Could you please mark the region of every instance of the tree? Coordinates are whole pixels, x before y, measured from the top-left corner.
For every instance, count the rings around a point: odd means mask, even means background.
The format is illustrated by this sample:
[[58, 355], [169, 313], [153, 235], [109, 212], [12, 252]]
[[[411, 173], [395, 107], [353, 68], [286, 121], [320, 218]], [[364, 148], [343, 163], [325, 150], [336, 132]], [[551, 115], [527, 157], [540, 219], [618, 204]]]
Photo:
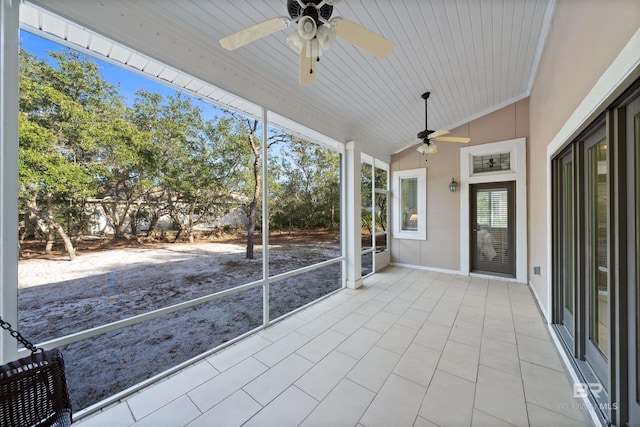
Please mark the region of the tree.
[[261, 147], [260, 138], [256, 134], [259, 122], [254, 119], [245, 118], [239, 119], [243, 123], [245, 128], [244, 137], [252, 154], [250, 170], [252, 175], [250, 181], [253, 185], [249, 192], [250, 197], [248, 216], [246, 259], [254, 259], [254, 239], [257, 215], [258, 208], [260, 200], [261, 178], [261, 169], [260, 165], [261, 153]]
[[[262, 129], [258, 120], [245, 117], [241, 117], [236, 114], [231, 114], [239, 125], [236, 132], [240, 139], [246, 142], [246, 144], [242, 144], [238, 153], [244, 153], [245, 162], [251, 163], [247, 171], [245, 181], [245, 191], [249, 198], [248, 211], [247, 215], [248, 219], [246, 255], [246, 259], [254, 259], [255, 234], [257, 222], [258, 214], [261, 205], [260, 200], [261, 195], [260, 191], [262, 187], [261, 182], [261, 168], [262, 146], [261, 139], [258, 133]], [[290, 135], [280, 133], [272, 129], [268, 138], [267, 149], [278, 143], [289, 140]], [[270, 183], [270, 187], [274, 184]]]
[[323, 227], [334, 228], [339, 224], [340, 190], [340, 157], [335, 152], [290, 134], [287, 140], [282, 141], [280, 149], [287, 155], [271, 157], [270, 171], [277, 183], [271, 190], [273, 202], [270, 221], [274, 228], [314, 228]]
[[[56, 68], [23, 51], [20, 56], [20, 104], [19, 127], [20, 153], [19, 157], [20, 191], [20, 206], [22, 211], [39, 220], [43, 229], [48, 236], [47, 251], [51, 250], [54, 231], [61, 236], [71, 260], [76, 254], [68, 231], [82, 232], [71, 222], [78, 222], [74, 215], [84, 217], [84, 200], [95, 192], [95, 168], [92, 155], [98, 145], [101, 135], [95, 131], [96, 123], [100, 123], [118, 99], [116, 89], [101, 78], [96, 64], [77, 52], [67, 50], [63, 52], [50, 52], [50, 56], [56, 61]], [[67, 232], [62, 224], [67, 220]]]
[[238, 139], [231, 118], [204, 120], [200, 109], [188, 98], [178, 93], [174, 96], [169, 96], [165, 102], [161, 104], [156, 127], [153, 131], [155, 145], [161, 147], [158, 182], [165, 195], [169, 214], [178, 227], [177, 241], [184, 233], [190, 242], [194, 241], [193, 231], [198, 224], [211, 221], [225, 213], [238, 201], [233, 198], [235, 183], [239, 181], [243, 171], [243, 157], [237, 155]]
[[154, 173], [158, 159], [159, 149], [152, 141], [148, 132], [141, 131], [132, 124], [123, 113], [127, 112], [126, 107], [122, 106], [114, 112], [107, 122], [97, 124], [95, 131], [102, 135], [101, 144], [96, 148], [95, 158], [97, 179], [100, 183], [98, 197], [101, 201], [101, 205], [114, 230], [114, 238], [120, 238], [124, 236], [124, 227], [128, 220], [133, 235], [137, 235], [137, 221], [143, 213], [144, 199], [154, 184]]
[[372, 165], [365, 163], [361, 163], [361, 170], [361, 226], [365, 228], [370, 236], [373, 236], [372, 225], [373, 214], [372, 209]]
[[130, 111], [129, 120], [142, 132], [146, 133], [152, 146], [157, 150], [155, 163], [147, 164], [150, 169], [145, 170], [146, 180], [145, 192], [132, 208], [130, 216], [132, 229], [138, 229], [138, 222], [144, 219], [148, 221], [148, 235], [153, 235], [160, 218], [169, 212], [166, 194], [160, 180], [160, 168], [163, 156], [162, 145], [164, 141], [161, 123], [163, 97], [159, 94], [149, 92], [143, 89], [139, 89], [134, 100], [133, 107]]

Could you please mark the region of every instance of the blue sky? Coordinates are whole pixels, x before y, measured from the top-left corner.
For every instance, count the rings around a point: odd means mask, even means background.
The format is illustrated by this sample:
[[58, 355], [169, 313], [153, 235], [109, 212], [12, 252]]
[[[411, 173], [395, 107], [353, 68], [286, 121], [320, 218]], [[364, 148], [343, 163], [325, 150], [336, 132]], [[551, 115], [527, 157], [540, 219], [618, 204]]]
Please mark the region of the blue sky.
[[[158, 93], [164, 96], [174, 95], [176, 90], [153, 80], [146, 78], [139, 74], [88, 55], [94, 61], [98, 64], [100, 73], [107, 82], [119, 87], [119, 92], [130, 106], [133, 102], [136, 91], [141, 88], [152, 93]], [[47, 61], [51, 66], [56, 66], [56, 62], [48, 55], [48, 51], [62, 51], [65, 47], [57, 43], [24, 30], [20, 30], [20, 38], [21, 48], [41, 59]], [[222, 110], [191, 95], [185, 93], [185, 95], [191, 97], [195, 105], [201, 108], [203, 112], [203, 118], [207, 120], [212, 120], [216, 117], [222, 117], [226, 115]], [[273, 147], [273, 153], [278, 153], [275, 155], [281, 155], [279, 144]], [[274, 129], [269, 125], [270, 130]]]
[[[141, 88], [149, 92], [156, 93], [166, 96], [175, 94], [176, 90], [123, 68], [98, 59], [94, 57], [90, 58], [99, 65], [100, 73], [106, 81], [120, 88], [119, 92], [130, 106], [135, 98], [135, 92]], [[56, 63], [48, 56], [48, 51], [59, 51], [65, 48], [61, 45], [36, 35], [27, 31], [21, 30], [20, 35], [21, 47], [26, 51], [36, 56], [41, 59], [46, 60], [52, 65]], [[211, 119], [215, 116], [222, 116], [224, 113], [213, 106], [189, 95], [193, 99], [194, 103], [203, 109], [203, 116], [207, 119]]]

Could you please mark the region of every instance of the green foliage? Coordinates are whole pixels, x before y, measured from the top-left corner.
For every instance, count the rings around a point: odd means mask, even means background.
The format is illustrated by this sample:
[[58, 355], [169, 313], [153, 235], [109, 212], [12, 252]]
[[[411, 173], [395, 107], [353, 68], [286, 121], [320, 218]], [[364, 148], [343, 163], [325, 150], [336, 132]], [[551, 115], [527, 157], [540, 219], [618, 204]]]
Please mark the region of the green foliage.
[[[169, 215], [178, 229], [177, 238], [186, 234], [190, 239], [197, 223], [215, 220], [241, 205], [255, 216], [260, 213], [259, 192], [262, 123], [234, 114], [208, 120], [192, 98], [177, 92], [167, 97], [143, 90], [138, 91], [131, 105], [127, 105], [117, 87], [105, 81], [95, 60], [74, 51], [49, 52], [51, 62], [44, 61], [24, 51], [20, 55], [19, 176], [20, 214], [22, 219], [33, 218], [30, 232], [65, 233], [78, 237], [89, 230], [91, 216], [99, 205], [118, 238], [127, 230], [138, 231], [141, 221], [148, 221], [153, 229], [160, 216]], [[296, 228], [339, 227], [340, 209], [340, 157], [334, 152], [299, 138], [271, 130], [269, 172], [270, 221], [273, 229]], [[259, 202], [250, 209], [251, 200]]]
[[333, 151], [296, 137], [291, 137], [281, 144], [280, 148], [287, 155], [271, 157], [270, 170], [274, 183], [270, 186], [270, 223], [273, 229], [308, 228], [335, 228], [339, 226], [340, 210], [340, 156]]

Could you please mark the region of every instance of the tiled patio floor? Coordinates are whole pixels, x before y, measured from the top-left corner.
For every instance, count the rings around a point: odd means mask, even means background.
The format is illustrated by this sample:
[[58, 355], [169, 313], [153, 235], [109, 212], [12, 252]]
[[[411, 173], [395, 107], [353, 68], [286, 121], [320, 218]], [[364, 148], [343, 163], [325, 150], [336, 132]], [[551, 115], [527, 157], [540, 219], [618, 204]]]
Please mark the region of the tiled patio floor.
[[146, 389], [78, 424], [82, 426], [297, 426], [509, 426], [586, 426], [585, 419], [572, 395], [572, 386], [529, 289], [526, 285], [394, 267], [366, 279], [360, 290], [344, 290]]

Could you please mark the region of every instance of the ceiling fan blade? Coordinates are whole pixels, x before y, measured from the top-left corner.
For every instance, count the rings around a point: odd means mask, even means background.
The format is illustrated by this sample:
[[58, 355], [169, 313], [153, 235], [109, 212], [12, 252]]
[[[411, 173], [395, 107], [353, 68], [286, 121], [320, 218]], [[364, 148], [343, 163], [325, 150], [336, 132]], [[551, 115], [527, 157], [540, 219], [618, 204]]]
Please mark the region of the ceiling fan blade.
[[402, 147], [391, 153], [392, 154], [397, 154], [409, 148], [416, 148], [422, 144], [424, 143], [422, 141], [417, 144], [415, 143], [417, 142], [413, 142]]
[[286, 28], [291, 21], [285, 17], [278, 17], [254, 25], [246, 28], [219, 40], [222, 47], [228, 50], [234, 50], [247, 44]]
[[300, 55], [299, 80], [299, 85], [309, 85], [315, 83], [316, 73], [316, 56], [310, 56], [310, 51], [311, 41], [306, 41], [303, 45]]
[[429, 139], [433, 139], [438, 138], [443, 135], [449, 134], [451, 132], [444, 130], [439, 130], [429, 134], [428, 137]]
[[462, 137], [438, 137], [433, 139], [431, 139], [440, 142], [447, 142], [464, 143], [468, 143], [470, 142], [470, 138]]
[[370, 53], [379, 58], [383, 58], [389, 55], [393, 49], [394, 45], [391, 41], [374, 32], [369, 30], [358, 24], [344, 18], [336, 18], [337, 22], [335, 29], [337, 36]]

